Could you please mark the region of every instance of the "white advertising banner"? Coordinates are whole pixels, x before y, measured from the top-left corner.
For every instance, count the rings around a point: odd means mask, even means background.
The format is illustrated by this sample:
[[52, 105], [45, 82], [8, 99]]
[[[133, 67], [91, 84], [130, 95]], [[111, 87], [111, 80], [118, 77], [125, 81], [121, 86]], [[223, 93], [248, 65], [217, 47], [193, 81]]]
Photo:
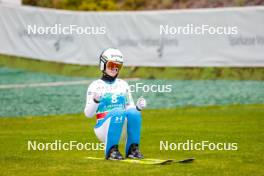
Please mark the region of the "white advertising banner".
[[119, 49], [123, 52], [125, 59], [125, 65], [130, 66], [213, 66], [251, 66], [264, 67], [264, 7], [252, 7], [230, 8], [187, 10], [180, 10], [117, 12], [81, 12], [39, 8], [23, 6], [11, 6], [0, 3], [0, 53], [4, 54], [20, 56], [41, 60], [84, 65], [97, 65], [99, 56], [103, 49], [110, 47], [115, 47]]

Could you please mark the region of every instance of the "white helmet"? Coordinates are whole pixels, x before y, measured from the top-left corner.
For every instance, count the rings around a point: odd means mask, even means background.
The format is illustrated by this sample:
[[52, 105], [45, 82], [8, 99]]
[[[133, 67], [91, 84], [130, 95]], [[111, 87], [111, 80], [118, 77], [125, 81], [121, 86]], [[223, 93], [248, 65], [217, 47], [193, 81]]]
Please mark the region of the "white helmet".
[[109, 48], [105, 50], [104, 50], [100, 56], [100, 64], [99, 62], [100, 69], [101, 71], [105, 71], [107, 62], [110, 61], [116, 62], [121, 64], [122, 66], [123, 62], [123, 55], [118, 49], [114, 48]]

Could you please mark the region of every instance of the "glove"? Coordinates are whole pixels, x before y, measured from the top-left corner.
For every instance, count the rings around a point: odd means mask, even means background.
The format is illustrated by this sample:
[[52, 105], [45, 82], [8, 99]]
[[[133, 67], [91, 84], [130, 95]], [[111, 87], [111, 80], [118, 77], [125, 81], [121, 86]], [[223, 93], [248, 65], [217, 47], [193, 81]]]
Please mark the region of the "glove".
[[93, 99], [95, 103], [100, 103], [100, 100], [102, 95], [98, 93], [95, 92], [93, 96]]
[[146, 107], [147, 105], [146, 100], [142, 97], [141, 97], [137, 100], [136, 107], [139, 111], [140, 111]]

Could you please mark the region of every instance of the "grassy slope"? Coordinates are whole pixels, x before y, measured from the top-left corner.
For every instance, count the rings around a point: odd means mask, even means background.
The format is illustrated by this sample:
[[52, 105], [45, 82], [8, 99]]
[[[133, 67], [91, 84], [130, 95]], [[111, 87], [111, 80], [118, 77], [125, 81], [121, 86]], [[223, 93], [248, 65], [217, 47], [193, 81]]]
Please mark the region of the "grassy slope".
[[[52, 142], [57, 139], [65, 142], [71, 140], [76, 140], [80, 142], [97, 142], [92, 129], [95, 123], [95, 119], [86, 119], [82, 114], [76, 115], [69, 115], [34, 118], [29, 117], [23, 118], [0, 118], [0, 136], [1, 140], [0, 149], [0, 175], [107, 175], [112, 172], [118, 175], [199, 175], [203, 176], [210, 175], [230, 175], [234, 176], [253, 175], [264, 175], [263, 164], [264, 132], [263, 128], [264, 124], [264, 105], [244, 105], [242, 106], [204, 107], [200, 108], [185, 108], [166, 110], [147, 110], [143, 112], [142, 151], [147, 158], [173, 158], [178, 159], [191, 156], [195, 156], [196, 160], [193, 164], [161, 166], [137, 165], [107, 161], [91, 161], [83, 159], [86, 156], [103, 156], [103, 151], [96, 152], [92, 151], [27, 151], [27, 140], [37, 140], [41, 142]], [[239, 147], [239, 151], [159, 151], [159, 140], [167, 140], [171, 142], [185, 142], [188, 138], [195, 141], [208, 140], [211, 142], [238, 142]]]
[[[183, 68], [177, 67], [169, 67], [165, 68], [161, 67], [125, 67], [125, 69], [122, 69], [120, 77], [124, 78], [135, 77], [151, 79], [173, 79], [192, 80], [203, 79], [201, 80], [210, 79], [214, 79], [237, 80], [264, 80], [264, 68], [261, 67], [257, 68], [242, 68], [212, 67], [206, 67], [202, 68], [192, 67], [188, 67]], [[60, 74], [68, 76], [73, 76], [96, 77], [100, 77], [101, 74], [98, 70], [98, 66], [85, 66], [66, 64], [51, 62], [46, 62], [24, 58], [4, 55], [0, 55], [0, 66], [4, 66], [23, 69], [33, 71], [51, 73]]]

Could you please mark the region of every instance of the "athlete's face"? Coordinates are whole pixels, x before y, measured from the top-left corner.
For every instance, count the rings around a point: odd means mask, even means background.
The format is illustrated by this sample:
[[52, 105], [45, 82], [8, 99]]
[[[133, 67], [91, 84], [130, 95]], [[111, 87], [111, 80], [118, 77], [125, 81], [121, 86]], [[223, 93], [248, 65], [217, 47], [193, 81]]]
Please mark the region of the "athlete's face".
[[114, 77], [117, 75], [122, 66], [122, 64], [114, 62], [109, 61], [108, 63], [107, 61], [106, 69], [105, 71], [109, 76]]

